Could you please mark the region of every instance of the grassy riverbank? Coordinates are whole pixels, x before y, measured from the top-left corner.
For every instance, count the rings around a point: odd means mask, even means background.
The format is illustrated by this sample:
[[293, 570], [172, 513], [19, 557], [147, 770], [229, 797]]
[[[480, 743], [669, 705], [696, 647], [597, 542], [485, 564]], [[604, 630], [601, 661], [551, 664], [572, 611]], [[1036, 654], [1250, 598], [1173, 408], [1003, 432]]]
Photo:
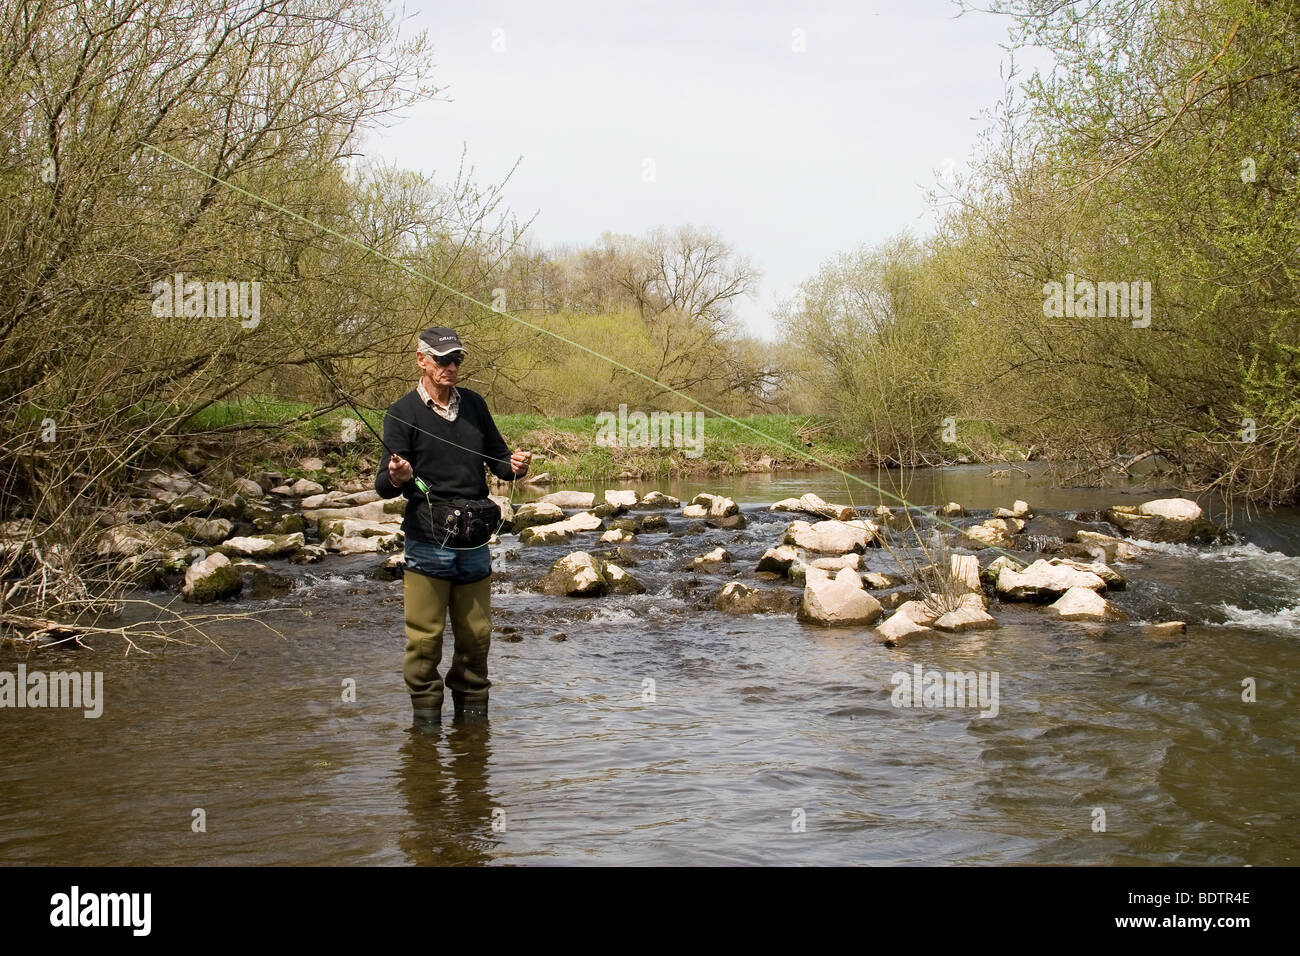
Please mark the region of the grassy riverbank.
[[[661, 478], [817, 468], [823, 463], [842, 468], [865, 468], [877, 463], [864, 442], [839, 430], [832, 420], [823, 416], [757, 415], [730, 420], [706, 415], [702, 441], [692, 447], [673, 447], [670, 440], [659, 442], [669, 447], [622, 446], [604, 447], [596, 443], [599, 429], [596, 415], [555, 419], [535, 414], [503, 414], [494, 417], [509, 447], [534, 451], [532, 474], [550, 473], [557, 482], [619, 478]], [[345, 475], [372, 471], [380, 448], [365, 426], [346, 424], [357, 415], [346, 408], [310, 420], [310, 406], [267, 399], [247, 399], [213, 406], [190, 421], [192, 432], [209, 440], [218, 428], [224, 436], [263, 436], [250, 460], [243, 459], [244, 466], [275, 467], [293, 475], [293, 465], [301, 458], [318, 457]], [[952, 445], [951, 461], [965, 455], [974, 461], [988, 458], [988, 436], [981, 436], [978, 450], [960, 442]], [[378, 430], [382, 427], [382, 412], [365, 410], [367, 421]]]

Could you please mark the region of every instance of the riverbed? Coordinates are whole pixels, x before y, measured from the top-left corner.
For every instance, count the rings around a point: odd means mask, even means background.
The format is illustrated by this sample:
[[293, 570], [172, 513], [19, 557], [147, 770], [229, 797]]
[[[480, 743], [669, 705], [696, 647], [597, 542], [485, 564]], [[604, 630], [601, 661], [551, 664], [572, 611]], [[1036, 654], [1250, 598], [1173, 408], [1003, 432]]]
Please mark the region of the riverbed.
[[[689, 497], [703, 490], [735, 497], [750, 522], [744, 530], [705, 529], [669, 510], [669, 532], [640, 535], [625, 566], [648, 588], [645, 594], [586, 599], [548, 597], [526, 589], [562, 553], [595, 546], [595, 534], [561, 545], [524, 549], [508, 534], [495, 549], [491, 718], [486, 724], [446, 722], [430, 732], [412, 727], [402, 672], [402, 584], [369, 576], [383, 556], [359, 555], [302, 567], [279, 562], [299, 580], [283, 599], [222, 605], [223, 610], [263, 610], [282, 636], [245, 621], [213, 628], [212, 640], [129, 653], [113, 637], [29, 653], [0, 648], [0, 669], [103, 671], [103, 714], [94, 720], [73, 709], [2, 710], [6, 756], [0, 772], [0, 863], [80, 865], [411, 864], [1159, 864], [1294, 865], [1300, 858], [1298, 716], [1293, 685], [1300, 665], [1300, 509], [1233, 516], [1237, 540], [1218, 546], [1157, 545], [1141, 563], [1117, 565], [1129, 584], [1111, 598], [1132, 620], [1104, 625], [1051, 621], [1039, 607], [995, 605], [999, 629], [945, 636], [894, 649], [875, 643], [868, 629], [823, 629], [799, 624], [791, 613], [732, 617], [711, 609], [711, 595], [729, 580], [752, 581], [754, 563], [795, 515], [766, 512], [772, 501], [809, 492], [861, 507], [897, 503], [830, 472], [623, 486]], [[987, 465], [860, 476], [930, 507], [952, 500], [985, 511], [1025, 498], [1039, 514], [1065, 515], [1168, 495], [1161, 487], [1059, 488], [1039, 467], [991, 478]], [[971, 707], [897, 707], [892, 692], [916, 664], [924, 671], [996, 673], [1000, 693], [995, 717]], [[696, 573], [681, 566], [721, 544], [737, 559], [717, 572]], [[1187, 633], [1159, 639], [1142, 634], [1142, 622], [1186, 620]], [[867, 566], [885, 569], [889, 556], [872, 549]]]

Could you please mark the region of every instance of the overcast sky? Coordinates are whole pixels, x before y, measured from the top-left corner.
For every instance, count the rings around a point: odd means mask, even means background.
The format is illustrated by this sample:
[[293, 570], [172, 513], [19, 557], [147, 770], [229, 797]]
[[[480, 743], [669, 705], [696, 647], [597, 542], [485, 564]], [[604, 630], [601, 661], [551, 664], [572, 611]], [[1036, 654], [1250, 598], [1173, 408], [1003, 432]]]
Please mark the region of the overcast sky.
[[[1002, 97], [1007, 19], [986, 14], [961, 15], [949, 0], [698, 0], [621, 3], [562, 0], [433, 5], [426, 0], [406, 7], [433, 39], [436, 81], [448, 99], [415, 107], [364, 145], [367, 156], [450, 178], [465, 146], [479, 182], [498, 181], [523, 158], [505, 191], [506, 202], [523, 218], [538, 213], [531, 235], [540, 243], [595, 241], [604, 231], [638, 234], [655, 225], [696, 224], [715, 228], [763, 273], [759, 296], [738, 309], [751, 333], [772, 337], [771, 308], [830, 255], [881, 240], [907, 228], [924, 235], [933, 222], [924, 197], [946, 162], [962, 167], [986, 121], [979, 116]], [[647, 159], [653, 162], [654, 182], [644, 181]]]

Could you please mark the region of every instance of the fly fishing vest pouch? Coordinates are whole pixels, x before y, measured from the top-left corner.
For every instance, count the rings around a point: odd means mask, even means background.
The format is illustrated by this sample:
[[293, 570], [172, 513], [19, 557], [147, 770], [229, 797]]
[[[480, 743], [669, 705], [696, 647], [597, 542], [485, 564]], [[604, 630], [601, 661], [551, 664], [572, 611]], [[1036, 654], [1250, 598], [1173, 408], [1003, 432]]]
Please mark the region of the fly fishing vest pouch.
[[481, 547], [487, 543], [500, 524], [501, 514], [499, 506], [490, 499], [477, 499], [455, 498], [445, 501], [416, 498], [416, 525], [422, 537], [442, 547], [464, 549]]

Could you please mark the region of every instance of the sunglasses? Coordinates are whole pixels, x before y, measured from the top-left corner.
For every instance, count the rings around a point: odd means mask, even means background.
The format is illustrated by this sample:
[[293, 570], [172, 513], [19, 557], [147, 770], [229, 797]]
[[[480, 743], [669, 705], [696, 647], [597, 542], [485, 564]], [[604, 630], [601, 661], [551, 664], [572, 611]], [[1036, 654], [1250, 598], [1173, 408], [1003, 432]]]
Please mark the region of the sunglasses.
[[440, 366], [444, 367], [451, 364], [462, 365], [466, 357], [466, 353], [462, 351], [458, 351], [441, 356], [433, 356], [434, 361]]

